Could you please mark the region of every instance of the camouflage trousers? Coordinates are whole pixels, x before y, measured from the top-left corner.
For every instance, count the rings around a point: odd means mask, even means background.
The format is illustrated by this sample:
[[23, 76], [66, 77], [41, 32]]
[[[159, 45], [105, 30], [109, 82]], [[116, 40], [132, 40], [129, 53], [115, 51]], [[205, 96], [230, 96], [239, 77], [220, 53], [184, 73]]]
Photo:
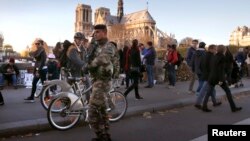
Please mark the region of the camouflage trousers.
[[89, 113], [89, 122], [92, 129], [97, 134], [97, 138], [98, 137], [109, 135], [108, 133], [109, 127], [109, 123], [108, 116], [106, 110], [106, 97], [108, 93], [110, 90], [110, 83], [111, 82], [107, 81], [98, 80], [93, 83], [92, 93], [90, 97], [89, 108], [88, 115]]

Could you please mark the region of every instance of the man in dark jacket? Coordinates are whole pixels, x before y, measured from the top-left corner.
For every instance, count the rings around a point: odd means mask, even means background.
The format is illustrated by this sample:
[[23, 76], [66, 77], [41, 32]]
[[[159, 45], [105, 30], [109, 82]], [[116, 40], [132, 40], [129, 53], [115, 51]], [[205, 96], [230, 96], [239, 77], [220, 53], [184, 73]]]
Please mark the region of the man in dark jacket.
[[6, 81], [7, 79], [9, 83], [11, 82], [16, 90], [17, 88], [17, 76], [19, 76], [19, 70], [17, 66], [15, 64], [15, 60], [14, 58], [10, 58], [9, 61], [9, 63], [3, 66], [2, 70], [3, 76], [1, 79], [2, 79], [1, 82], [2, 84], [6, 78]]
[[204, 57], [206, 52], [205, 48], [206, 44], [204, 42], [200, 42], [199, 44], [199, 48], [197, 49], [192, 57], [191, 63], [192, 67], [192, 71], [196, 73], [195, 74], [198, 76], [199, 84], [197, 90], [196, 89], [196, 94], [198, 95], [202, 86], [204, 82], [202, 78], [201, 80], [202, 71], [201, 73], [201, 61], [202, 57]]
[[[209, 73], [210, 73], [212, 69], [210, 68], [212, 59], [216, 53], [216, 45], [211, 45], [208, 47], [208, 51], [204, 54], [206, 55], [201, 58], [200, 67], [200, 73], [201, 71], [199, 78], [200, 80], [204, 81], [201, 89], [200, 90], [198, 97], [196, 99], [195, 107], [199, 109], [203, 108], [202, 107], [201, 105], [206, 94], [208, 89], [208, 79]], [[216, 97], [215, 99], [216, 92], [214, 88], [211, 97], [213, 104], [213, 106], [217, 106], [221, 105], [221, 102], [216, 102]]]
[[233, 100], [232, 95], [227, 83], [226, 84], [225, 71], [225, 57], [226, 49], [224, 45], [219, 45], [217, 48], [217, 54], [212, 59], [210, 68], [213, 68], [209, 74], [208, 81], [209, 86], [208, 91], [204, 99], [203, 104], [202, 110], [205, 112], [211, 112], [210, 108], [209, 110], [207, 106], [207, 105], [209, 97], [210, 96], [212, 95], [213, 90], [216, 85], [220, 85], [220, 86], [225, 92], [231, 108], [232, 112], [236, 112], [241, 110], [243, 108], [239, 107], [236, 107], [236, 106]]
[[189, 93], [193, 93], [194, 91], [193, 92], [193, 87], [195, 80], [196, 75], [195, 74], [192, 70], [192, 62], [191, 64], [192, 57], [196, 50], [196, 48], [198, 44], [198, 40], [194, 39], [196, 40], [192, 40], [192, 46], [188, 48], [186, 57], [186, 61], [189, 67], [192, 74], [191, 77], [191, 81], [189, 87]]
[[156, 56], [156, 52], [154, 46], [153, 48], [153, 44], [150, 40], [148, 43], [147, 41], [148, 48], [145, 54], [143, 59], [145, 59], [146, 68], [147, 72], [148, 80], [148, 85], [144, 87], [147, 88], [152, 88], [154, 85], [154, 74], [153, 69], [155, 62]]

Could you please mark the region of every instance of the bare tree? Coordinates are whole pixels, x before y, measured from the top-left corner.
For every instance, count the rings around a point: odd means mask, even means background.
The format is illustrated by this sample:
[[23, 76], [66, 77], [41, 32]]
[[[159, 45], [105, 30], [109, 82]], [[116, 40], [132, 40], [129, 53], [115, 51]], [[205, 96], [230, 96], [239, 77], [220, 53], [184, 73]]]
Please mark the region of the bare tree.
[[187, 47], [191, 46], [193, 38], [189, 37], [187, 37], [183, 39], [180, 41], [179, 47]]

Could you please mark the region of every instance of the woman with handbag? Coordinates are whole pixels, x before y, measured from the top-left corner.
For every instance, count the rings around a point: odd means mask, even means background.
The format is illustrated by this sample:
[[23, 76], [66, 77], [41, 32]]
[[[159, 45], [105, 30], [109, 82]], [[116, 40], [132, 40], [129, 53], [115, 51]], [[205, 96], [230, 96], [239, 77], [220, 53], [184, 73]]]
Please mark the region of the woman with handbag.
[[125, 92], [124, 91], [125, 98], [129, 93], [129, 92], [133, 90], [134, 88], [135, 92], [135, 98], [138, 100], [143, 99], [139, 94], [138, 90], [138, 86], [140, 75], [141, 60], [140, 55], [140, 51], [138, 47], [138, 41], [139, 40], [135, 39], [132, 41], [132, 45], [129, 56], [129, 62], [130, 66], [128, 67], [130, 68], [129, 72], [129, 76], [132, 80], [132, 86], [131, 84]]

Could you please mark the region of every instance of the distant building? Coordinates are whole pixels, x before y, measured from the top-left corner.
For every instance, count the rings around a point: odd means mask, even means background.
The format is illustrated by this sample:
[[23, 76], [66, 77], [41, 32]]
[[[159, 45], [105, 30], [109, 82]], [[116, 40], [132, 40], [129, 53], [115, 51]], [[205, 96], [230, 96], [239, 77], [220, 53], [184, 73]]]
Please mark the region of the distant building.
[[229, 43], [230, 45], [241, 46], [250, 46], [250, 29], [246, 26], [242, 26], [244, 27], [238, 27], [231, 33]]
[[[111, 40], [116, 42], [121, 45], [126, 41], [130, 41], [133, 39], [137, 39], [142, 42], [153, 41], [156, 46], [161, 46], [160, 44], [166, 39], [173, 38], [175, 35], [168, 35], [160, 30], [156, 27], [156, 22], [151, 15], [147, 9], [128, 14], [124, 14], [123, 0], [118, 0], [118, 4], [117, 15], [111, 15], [109, 8], [101, 7], [95, 10], [94, 17], [94, 25], [99, 24], [106, 24], [108, 28], [108, 38]], [[79, 31], [84, 33], [85, 35], [89, 36], [93, 33], [92, 15], [92, 11], [91, 6], [82, 4], [78, 4], [76, 9], [76, 13], [75, 32]]]
[[3, 44], [4, 38], [2, 34], [0, 32], [0, 50], [2, 50], [3, 46]]

